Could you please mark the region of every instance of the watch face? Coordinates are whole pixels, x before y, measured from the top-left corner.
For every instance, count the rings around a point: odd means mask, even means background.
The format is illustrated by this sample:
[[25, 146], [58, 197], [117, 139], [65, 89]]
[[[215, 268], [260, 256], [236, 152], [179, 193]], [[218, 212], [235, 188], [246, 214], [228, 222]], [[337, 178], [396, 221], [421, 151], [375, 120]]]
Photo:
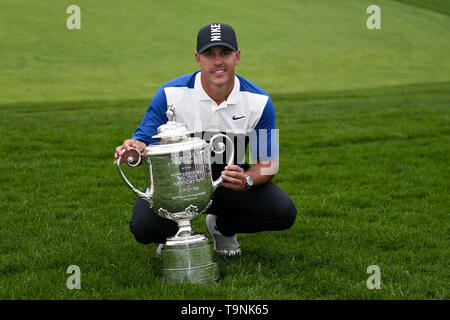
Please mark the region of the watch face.
[[246, 174], [247, 181], [249, 185], [249, 186], [253, 186], [253, 181], [251, 177], [247, 175]]

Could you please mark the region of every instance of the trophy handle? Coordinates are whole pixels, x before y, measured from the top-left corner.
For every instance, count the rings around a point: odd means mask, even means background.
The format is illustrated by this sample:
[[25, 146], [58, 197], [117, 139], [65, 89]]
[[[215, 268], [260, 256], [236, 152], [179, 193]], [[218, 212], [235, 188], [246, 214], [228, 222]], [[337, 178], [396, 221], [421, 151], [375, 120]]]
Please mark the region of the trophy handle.
[[[121, 158], [124, 153], [125, 153], [125, 149], [124, 149], [119, 157], [117, 161], [117, 165], [119, 173], [121, 176], [123, 180], [132, 191], [136, 193], [139, 197], [145, 200], [150, 203], [152, 198], [153, 192], [153, 188], [150, 189], [145, 192], [143, 192], [135, 188], [129, 181], [124, 174], [121, 169]], [[126, 161], [129, 166], [134, 167], [140, 164], [142, 159], [142, 157], [140, 151], [134, 148], [129, 148], [138, 154], [138, 158], [137, 160], [132, 156], [128, 154], [127, 160]], [[151, 186], [153, 186], [153, 181], [151, 181]]]
[[[227, 166], [232, 164], [234, 159], [234, 144], [230, 138], [227, 135], [223, 134], [216, 134], [211, 138], [209, 143], [211, 150], [215, 152], [217, 154], [222, 154], [225, 150], [225, 145], [222, 141], [218, 144], [219, 150], [215, 150], [213, 146], [213, 141], [218, 138], [221, 137], [225, 137], [230, 143], [232, 147], [231, 150], [231, 154], [227, 162]], [[213, 181], [211, 176], [213, 191], [214, 192], [223, 182], [223, 178], [220, 176], [219, 178]]]

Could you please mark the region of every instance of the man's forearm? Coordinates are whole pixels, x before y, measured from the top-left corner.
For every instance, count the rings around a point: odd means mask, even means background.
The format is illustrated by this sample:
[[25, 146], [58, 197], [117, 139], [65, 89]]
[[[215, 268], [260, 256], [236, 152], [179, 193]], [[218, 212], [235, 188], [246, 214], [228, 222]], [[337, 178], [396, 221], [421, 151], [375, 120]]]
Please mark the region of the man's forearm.
[[264, 184], [271, 180], [275, 176], [278, 171], [279, 163], [279, 158], [267, 161], [259, 161], [255, 164], [250, 167], [245, 173], [251, 177], [253, 181], [254, 185], [259, 185]]

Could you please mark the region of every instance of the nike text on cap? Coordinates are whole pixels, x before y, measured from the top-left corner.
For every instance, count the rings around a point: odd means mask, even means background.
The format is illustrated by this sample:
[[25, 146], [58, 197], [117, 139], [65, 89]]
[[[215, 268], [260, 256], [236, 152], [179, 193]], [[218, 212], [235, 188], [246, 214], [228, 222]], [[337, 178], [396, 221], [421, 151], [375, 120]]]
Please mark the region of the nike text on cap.
[[197, 36], [197, 52], [200, 54], [210, 47], [214, 46], [218, 46], [222, 45], [227, 47], [236, 52], [238, 49], [237, 41], [235, 32], [231, 26], [227, 24], [219, 23], [213, 23], [207, 25], [200, 29]]

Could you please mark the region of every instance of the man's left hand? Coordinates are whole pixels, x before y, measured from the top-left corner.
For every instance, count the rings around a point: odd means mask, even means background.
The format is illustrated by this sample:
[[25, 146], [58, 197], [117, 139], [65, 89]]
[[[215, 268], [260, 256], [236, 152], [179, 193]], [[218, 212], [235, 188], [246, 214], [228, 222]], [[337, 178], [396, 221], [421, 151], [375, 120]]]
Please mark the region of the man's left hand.
[[226, 187], [235, 191], [241, 191], [245, 189], [247, 181], [242, 168], [236, 165], [230, 165], [226, 167], [225, 168], [221, 175], [224, 180], [222, 186]]

